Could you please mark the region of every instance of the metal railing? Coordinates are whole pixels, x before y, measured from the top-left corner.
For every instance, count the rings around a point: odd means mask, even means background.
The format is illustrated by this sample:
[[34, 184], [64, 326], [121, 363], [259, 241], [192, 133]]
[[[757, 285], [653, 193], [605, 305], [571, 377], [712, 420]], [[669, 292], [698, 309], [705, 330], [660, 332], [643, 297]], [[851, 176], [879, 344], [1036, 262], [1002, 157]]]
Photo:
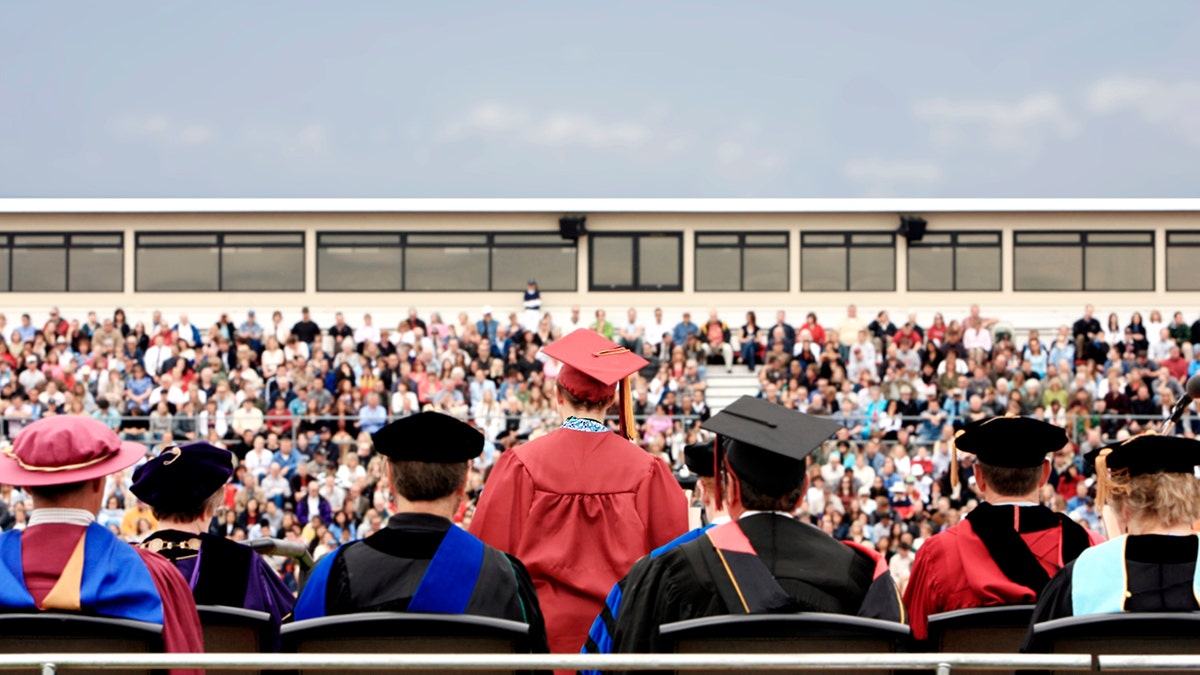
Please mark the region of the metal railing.
[[268, 670], [284, 668], [291, 670], [441, 670], [454, 672], [492, 670], [707, 671], [777, 670], [781, 671], [896, 670], [933, 670], [939, 675], [951, 675], [956, 668], [982, 670], [1059, 670], [1076, 671], [1138, 669], [1200, 669], [1200, 656], [1093, 656], [1086, 654], [992, 654], [958, 653], [936, 654], [912, 653], [880, 654], [633, 654], [584, 655], [577, 654], [210, 654], [0, 654], [0, 670], [40, 669], [43, 675], [54, 675], [59, 670], [141, 668], [151, 669]]

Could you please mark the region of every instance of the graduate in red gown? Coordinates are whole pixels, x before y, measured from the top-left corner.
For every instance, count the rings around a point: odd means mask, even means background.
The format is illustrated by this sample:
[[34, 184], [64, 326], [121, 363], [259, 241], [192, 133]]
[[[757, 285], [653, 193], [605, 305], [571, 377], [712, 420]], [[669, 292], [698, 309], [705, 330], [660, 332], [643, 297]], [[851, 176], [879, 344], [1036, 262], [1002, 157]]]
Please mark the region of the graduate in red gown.
[[[586, 640], [591, 623], [603, 607], [606, 595], [637, 559], [688, 531], [687, 502], [669, 467], [603, 424], [604, 415], [616, 397], [617, 382], [621, 381], [622, 403], [630, 403], [627, 377], [647, 363], [643, 359], [591, 331], [577, 331], [549, 345], [542, 351], [564, 363], [557, 380], [557, 401], [563, 427], [501, 455], [486, 484], [471, 525], [471, 532], [488, 544], [516, 556], [525, 564], [534, 582], [544, 615], [551, 652], [578, 653]], [[621, 405], [622, 430], [632, 430], [634, 424], [627, 405]]]
[[0, 536], [0, 611], [19, 612], [46, 611], [75, 611], [105, 617], [129, 619], [162, 625], [166, 652], [203, 652], [202, 632], [196, 607], [186, 580], [168, 560], [153, 552], [133, 548], [96, 523], [95, 517], [102, 505], [105, 476], [128, 468], [146, 454], [144, 445], [122, 442], [106, 425], [87, 417], [55, 416], [37, 421], [24, 429], [12, 447], [0, 449], [0, 483], [25, 487], [34, 499], [34, 510], [24, 531], [9, 531]]
[[1052, 467], [1045, 457], [1070, 443], [1064, 429], [1031, 418], [999, 417], [968, 424], [956, 438], [956, 449], [976, 454], [975, 479], [986, 500], [957, 525], [929, 539], [917, 552], [904, 598], [915, 639], [927, 639], [928, 617], [937, 613], [976, 607], [1034, 603], [1050, 579], [1088, 547], [1103, 540], [1100, 536], [1038, 503], [1039, 488], [1047, 482]]

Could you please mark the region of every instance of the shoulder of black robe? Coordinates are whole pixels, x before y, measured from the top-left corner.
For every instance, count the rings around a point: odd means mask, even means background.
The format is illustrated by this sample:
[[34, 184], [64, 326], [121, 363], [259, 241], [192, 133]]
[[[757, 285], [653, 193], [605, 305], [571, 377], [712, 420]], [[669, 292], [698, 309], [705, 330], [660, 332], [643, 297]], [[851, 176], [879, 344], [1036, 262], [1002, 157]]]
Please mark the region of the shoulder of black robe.
[[1036, 624], [1061, 618], [1073, 616], [1072, 589], [1072, 582], [1075, 562], [1071, 562], [1056, 574], [1046, 585], [1039, 594], [1029, 628], [1020, 651], [1028, 653], [1040, 651], [1040, 647], [1033, 642], [1033, 628]]
[[[364, 540], [344, 547], [331, 567], [326, 592], [326, 615], [370, 611], [406, 611], [451, 523], [443, 518], [418, 514], [403, 514], [392, 518], [387, 527]], [[535, 650], [547, 651], [544, 621], [534, 586], [523, 563], [499, 550], [485, 545], [485, 553], [475, 589], [463, 614], [501, 618], [529, 624], [532, 645]]]

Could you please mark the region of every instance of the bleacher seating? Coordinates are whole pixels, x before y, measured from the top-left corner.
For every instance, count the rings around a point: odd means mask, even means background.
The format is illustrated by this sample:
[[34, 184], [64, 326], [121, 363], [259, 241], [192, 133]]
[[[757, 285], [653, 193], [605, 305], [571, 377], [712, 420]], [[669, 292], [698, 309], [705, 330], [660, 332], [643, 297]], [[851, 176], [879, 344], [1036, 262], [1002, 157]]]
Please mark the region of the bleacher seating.
[[[909, 644], [910, 632], [907, 626], [893, 622], [836, 614], [799, 613], [710, 617], [667, 624], [659, 628], [665, 652], [688, 653], [891, 653], [905, 649]], [[871, 670], [847, 670], [843, 673], [878, 673], [887, 671]], [[760, 671], [750, 669], [738, 671], [744, 675], [754, 675]], [[689, 671], [689, 673], [702, 673], [707, 671]]]

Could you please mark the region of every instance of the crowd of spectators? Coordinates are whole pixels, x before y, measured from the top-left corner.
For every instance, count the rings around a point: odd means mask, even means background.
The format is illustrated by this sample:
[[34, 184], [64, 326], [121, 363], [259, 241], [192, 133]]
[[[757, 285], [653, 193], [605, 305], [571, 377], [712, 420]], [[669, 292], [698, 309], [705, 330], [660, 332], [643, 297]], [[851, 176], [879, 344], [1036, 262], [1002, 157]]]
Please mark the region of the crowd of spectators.
[[[603, 308], [585, 316], [577, 306], [557, 316], [528, 309], [499, 317], [488, 308], [447, 321], [437, 312], [411, 311], [392, 331], [365, 315], [353, 325], [339, 312], [331, 325], [319, 326], [305, 307], [298, 321], [285, 322], [281, 311], [262, 323], [251, 310], [238, 321], [224, 313], [213, 325], [197, 326], [184, 313], [171, 320], [156, 310], [148, 322], [130, 323], [119, 309], [110, 316], [62, 317], [56, 308], [40, 327], [24, 314], [14, 327], [0, 313], [0, 435], [11, 440], [31, 421], [53, 414], [89, 415], [155, 452], [173, 444], [202, 439], [226, 445], [242, 460], [211, 531], [239, 540], [267, 536], [302, 540], [318, 555], [379, 529], [392, 511], [389, 486], [369, 436], [389, 421], [428, 408], [466, 419], [482, 431], [489, 442], [470, 479], [476, 496], [499, 452], [558, 427], [554, 383], [559, 364], [541, 354], [541, 346], [573, 330], [592, 330], [647, 358], [631, 384], [640, 445], [663, 461], [680, 468], [683, 446], [703, 439], [698, 425], [709, 416], [705, 390], [714, 368], [756, 373], [759, 397], [799, 411], [832, 416], [843, 428], [813, 461], [810, 490], [796, 513], [837, 537], [871, 543], [888, 556], [901, 583], [922, 540], [959, 520], [972, 505], [969, 456], [963, 458], [966, 484], [952, 490], [947, 477], [955, 429], [972, 420], [1007, 414], [1037, 417], [1066, 428], [1075, 443], [1056, 454], [1044, 503], [1094, 528], [1098, 527], [1084, 451], [1153, 426], [1173, 408], [1190, 376], [1200, 371], [1200, 321], [1188, 325], [1178, 311], [1166, 322], [1157, 311], [1099, 322], [1090, 305], [1079, 320], [1044, 337], [1034, 329], [1019, 337], [974, 305], [967, 316], [946, 321], [940, 312], [924, 327], [912, 314], [898, 327], [884, 310], [867, 320], [851, 305], [837, 321], [823, 324], [811, 312], [795, 327], [780, 310], [771, 325], [760, 325], [753, 311], [733, 328], [714, 311], [698, 322], [685, 312], [679, 322], [667, 322], [660, 308], [643, 317], [632, 307], [614, 322]], [[128, 492], [130, 473], [110, 477], [100, 522], [134, 542], [154, 528], [153, 515]], [[18, 488], [0, 487], [0, 526], [23, 528], [29, 501]], [[1173, 433], [1194, 435], [1190, 416]], [[469, 522], [470, 505], [459, 516]]]

